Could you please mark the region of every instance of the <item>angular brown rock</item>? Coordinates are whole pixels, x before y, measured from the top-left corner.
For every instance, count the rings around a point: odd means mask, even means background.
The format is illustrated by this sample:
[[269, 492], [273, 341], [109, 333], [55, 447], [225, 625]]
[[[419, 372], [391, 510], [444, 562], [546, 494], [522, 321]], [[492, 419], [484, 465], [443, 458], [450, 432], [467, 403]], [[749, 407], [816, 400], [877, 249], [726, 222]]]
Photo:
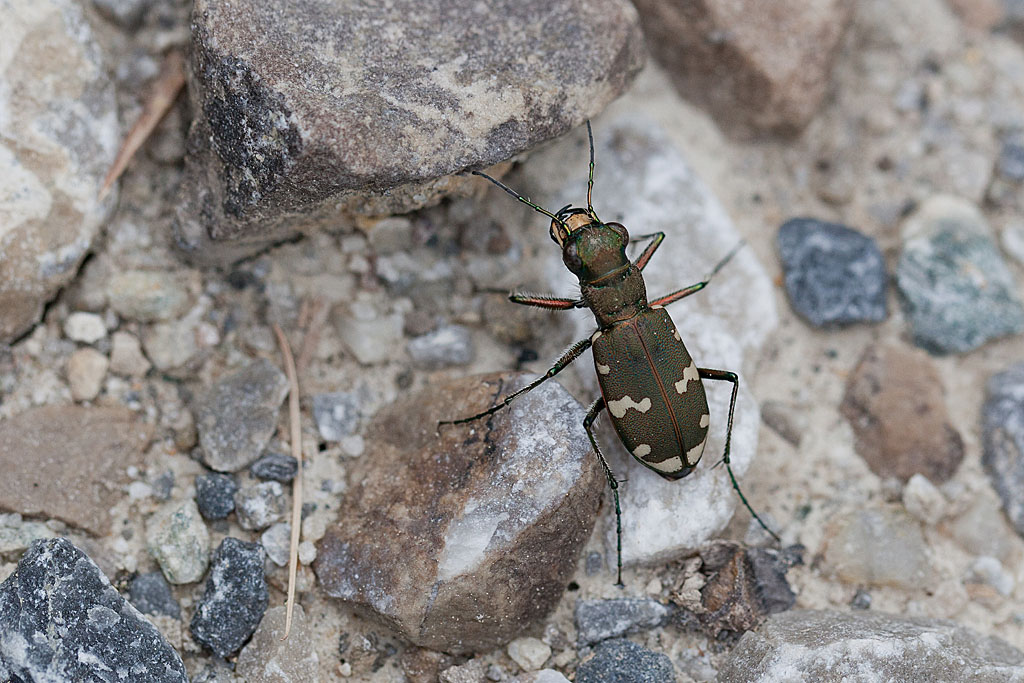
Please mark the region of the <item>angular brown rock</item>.
[[32, 516], [42, 516], [59, 519], [72, 526], [100, 535], [108, 533], [111, 521], [109, 511], [123, 487], [125, 469], [140, 463], [143, 450], [149, 443], [151, 428], [139, 421], [133, 412], [120, 408], [91, 408], [72, 406], [47, 406], [32, 409], [0, 422], [0, 494], [0, 509]]
[[327, 594], [352, 602], [417, 645], [454, 653], [489, 650], [515, 637], [547, 614], [560, 598], [592, 529], [605, 480], [582, 426], [585, 411], [560, 385], [549, 381], [491, 417], [466, 425], [444, 426], [436, 433], [437, 420], [471, 416], [525, 381], [525, 375], [511, 382], [492, 375], [463, 378], [409, 397], [380, 412], [367, 432], [366, 468], [362, 481], [351, 491], [337, 523], [320, 542], [314, 568]]
[[935, 484], [945, 482], [954, 474], [964, 455], [963, 442], [958, 432], [950, 423], [944, 400], [944, 390], [934, 363], [925, 352], [891, 344], [871, 347], [866, 351], [848, 380], [841, 411], [854, 430], [856, 451], [879, 477], [895, 477], [905, 482], [916, 473], [926, 476]]
[[851, 19], [854, 3], [838, 0], [772, 0], [635, 0], [652, 54], [665, 66], [681, 94], [705, 106], [720, 124], [741, 135], [771, 132], [794, 135], [810, 121], [826, 94], [830, 71], [842, 36]]

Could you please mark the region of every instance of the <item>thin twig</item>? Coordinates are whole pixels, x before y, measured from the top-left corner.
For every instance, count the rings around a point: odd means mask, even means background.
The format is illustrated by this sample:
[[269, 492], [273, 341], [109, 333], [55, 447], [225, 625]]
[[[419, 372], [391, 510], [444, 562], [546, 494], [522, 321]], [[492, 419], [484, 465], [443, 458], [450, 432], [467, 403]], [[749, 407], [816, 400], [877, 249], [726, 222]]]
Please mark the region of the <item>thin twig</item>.
[[312, 300], [309, 309], [305, 329], [305, 335], [296, 361], [297, 371], [299, 375], [303, 374], [314, 353], [319, 342], [322, 329], [326, 321], [329, 309], [323, 297], [317, 297]]
[[284, 360], [285, 369], [289, 384], [289, 412], [291, 451], [298, 464], [298, 469], [293, 481], [293, 498], [289, 561], [289, 573], [286, 606], [286, 617], [285, 632], [282, 640], [287, 639], [291, 627], [293, 610], [298, 559], [298, 548], [301, 524], [303, 464], [301, 437], [299, 390], [297, 374], [295, 364], [289, 344], [281, 328], [276, 323], [272, 326]]
[[171, 107], [185, 82], [184, 58], [180, 50], [175, 49], [168, 52], [164, 59], [159, 73], [144, 101], [141, 115], [125, 138], [112, 165], [105, 178], [98, 194], [98, 199], [103, 200], [121, 175], [137, 151], [149, 137], [157, 125]]

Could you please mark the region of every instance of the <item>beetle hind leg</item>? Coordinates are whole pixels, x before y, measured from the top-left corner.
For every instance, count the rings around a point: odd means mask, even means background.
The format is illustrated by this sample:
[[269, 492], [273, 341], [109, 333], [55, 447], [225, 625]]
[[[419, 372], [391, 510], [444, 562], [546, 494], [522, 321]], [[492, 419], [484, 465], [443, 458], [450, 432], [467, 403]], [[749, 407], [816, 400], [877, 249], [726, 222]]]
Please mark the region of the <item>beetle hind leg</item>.
[[730, 460], [731, 436], [733, 425], [734, 411], [737, 399], [739, 379], [737, 375], [730, 371], [718, 370], [703, 368], [697, 368], [701, 379], [728, 381], [733, 384], [728, 414], [726, 440], [722, 461], [725, 465], [733, 488], [746, 508], [762, 528], [778, 542], [782, 542], [780, 537], [770, 528], [766, 524], [754, 510], [743, 493], [731, 467]]
[[608, 483], [613, 495], [616, 515], [617, 549], [617, 580], [616, 585], [623, 586], [622, 577], [622, 535], [621, 512], [618, 489], [618, 482], [600, 448], [593, 432], [593, 424], [601, 410], [605, 409], [605, 399], [601, 397], [594, 401], [589, 408], [583, 423], [584, 428], [604, 470]]

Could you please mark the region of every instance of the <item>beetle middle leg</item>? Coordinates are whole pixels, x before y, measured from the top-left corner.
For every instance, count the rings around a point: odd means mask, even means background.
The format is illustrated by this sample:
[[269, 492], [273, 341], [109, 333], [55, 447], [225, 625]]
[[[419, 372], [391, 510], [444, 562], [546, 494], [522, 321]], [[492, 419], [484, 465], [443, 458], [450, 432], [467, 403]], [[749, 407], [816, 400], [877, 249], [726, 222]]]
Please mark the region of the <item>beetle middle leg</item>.
[[495, 413], [512, 402], [516, 398], [530, 391], [557, 374], [580, 356], [593, 343], [589, 337], [574, 343], [552, 366], [545, 374], [537, 378], [521, 389], [510, 394], [497, 404], [478, 414], [465, 418], [454, 420], [438, 421], [438, 429], [441, 425], [450, 424], [460, 424], [469, 423]]
[[663, 296], [650, 302], [650, 306], [664, 306], [691, 295], [705, 288], [713, 277], [726, 265], [745, 243], [742, 239], [729, 253], [718, 262], [707, 276], [700, 282]]
[[730, 460], [731, 435], [733, 427], [734, 410], [737, 401], [739, 380], [737, 374], [730, 371], [719, 370], [704, 368], [697, 368], [701, 379], [728, 381], [732, 384], [732, 389], [728, 414], [726, 439], [723, 458], [721, 462], [725, 464], [733, 487], [741, 501], [752, 516], [766, 532], [770, 534], [776, 541], [781, 542], [780, 537], [771, 529], [765, 523], [748, 502], [741, 489], [731, 467]]
[[611, 470], [609, 465], [599, 446], [592, 429], [593, 423], [602, 409], [606, 406], [604, 398], [600, 397], [591, 404], [584, 419], [583, 425], [595, 452], [605, 472], [607, 480], [613, 494], [615, 507], [617, 539], [617, 586], [624, 586], [621, 576], [622, 568], [622, 536], [621, 513], [618, 488], [618, 481]]

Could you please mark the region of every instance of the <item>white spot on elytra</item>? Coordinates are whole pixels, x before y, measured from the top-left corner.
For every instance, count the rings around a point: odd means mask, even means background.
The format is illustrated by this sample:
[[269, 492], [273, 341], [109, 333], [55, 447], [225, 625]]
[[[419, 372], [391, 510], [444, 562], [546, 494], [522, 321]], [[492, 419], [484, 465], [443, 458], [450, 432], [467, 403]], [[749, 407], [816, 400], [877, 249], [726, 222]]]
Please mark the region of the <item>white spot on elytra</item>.
[[673, 327], [673, 336], [676, 340], [681, 342], [681, 338], [679, 333], [677, 329]]
[[651, 453], [651, 447], [647, 444], [639, 444], [632, 452], [633, 455], [638, 458], [641, 458]]
[[610, 373], [610, 367], [606, 365], [600, 363], [596, 363], [596, 369], [599, 374], [606, 375]]
[[602, 336], [602, 332], [598, 329], [591, 337], [591, 342], [595, 342], [598, 338]]
[[607, 405], [609, 410], [614, 417], [619, 418], [623, 417], [631, 407], [642, 413], [646, 412], [650, 409], [652, 404], [650, 398], [644, 397], [641, 401], [637, 402], [627, 395], [619, 399], [608, 401]]
[[699, 380], [699, 373], [694, 363], [691, 361], [690, 365], [684, 369], [682, 379], [674, 384], [677, 393], [682, 394], [686, 394], [688, 382], [692, 380]]
[[706, 428], [709, 424], [709, 415], [705, 414], [700, 417], [699, 426], [702, 428]]
[[706, 441], [706, 436], [705, 439], [692, 448], [687, 451], [686, 456], [686, 461], [691, 466], [695, 465], [699, 461], [704, 449]]
[[656, 310], [662, 309], [665, 307], [662, 305], [655, 304], [650, 307], [651, 309]]
[[659, 471], [668, 473], [677, 472], [683, 469], [683, 464], [682, 460], [678, 455], [661, 462], [655, 463], [650, 462], [646, 463], [648, 465]]

